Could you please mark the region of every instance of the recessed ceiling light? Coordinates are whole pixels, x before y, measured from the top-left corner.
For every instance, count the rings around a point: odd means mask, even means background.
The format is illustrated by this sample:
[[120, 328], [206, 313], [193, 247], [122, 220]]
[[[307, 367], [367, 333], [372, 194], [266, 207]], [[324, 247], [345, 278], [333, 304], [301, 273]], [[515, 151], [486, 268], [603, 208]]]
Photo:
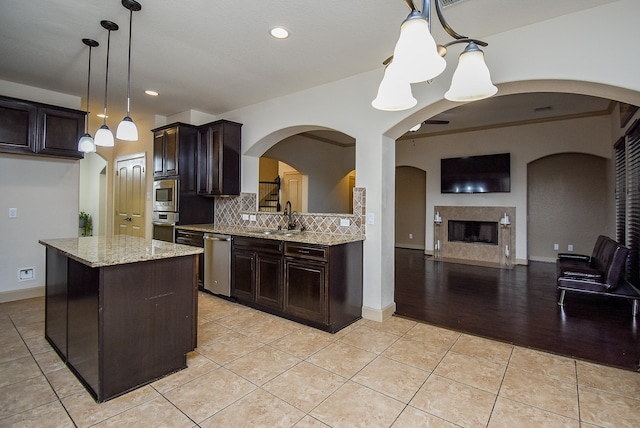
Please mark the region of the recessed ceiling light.
[[288, 37], [289, 37], [289, 31], [282, 27], [274, 27], [269, 30], [270, 35], [275, 38], [280, 39], [284, 39]]
[[158, 92], [151, 90], [145, 90], [145, 94], [152, 96], [158, 96], [159, 94]]

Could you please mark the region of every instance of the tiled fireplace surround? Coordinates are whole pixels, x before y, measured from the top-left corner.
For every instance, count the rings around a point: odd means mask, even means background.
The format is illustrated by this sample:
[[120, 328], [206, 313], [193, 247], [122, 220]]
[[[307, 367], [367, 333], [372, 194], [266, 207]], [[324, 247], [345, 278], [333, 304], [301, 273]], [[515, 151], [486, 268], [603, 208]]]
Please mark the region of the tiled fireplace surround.
[[[238, 197], [216, 198], [214, 222], [219, 225], [230, 225], [274, 229], [279, 226], [286, 227], [286, 218], [280, 213], [256, 212], [257, 202], [257, 193], [243, 193]], [[294, 213], [294, 219], [298, 225], [303, 225], [307, 231], [345, 234], [352, 235], [364, 235], [366, 224], [366, 189], [355, 187], [353, 194], [353, 214], [300, 213]], [[340, 219], [349, 219], [349, 226], [340, 226]], [[242, 214], [256, 217], [255, 221], [242, 219]]]
[[[439, 212], [442, 219], [440, 226], [434, 226], [434, 243], [438, 238], [436, 230], [440, 227], [440, 248], [442, 259], [446, 261], [452, 261], [462, 263], [505, 267], [505, 246], [508, 245], [512, 266], [515, 259], [515, 244], [516, 240], [515, 225], [515, 217], [516, 211], [515, 207], [460, 206], [434, 206], [434, 213]], [[482, 243], [460, 242], [448, 242], [448, 220], [498, 222], [506, 214], [510, 217], [510, 227], [499, 225], [499, 245], [494, 245]]]

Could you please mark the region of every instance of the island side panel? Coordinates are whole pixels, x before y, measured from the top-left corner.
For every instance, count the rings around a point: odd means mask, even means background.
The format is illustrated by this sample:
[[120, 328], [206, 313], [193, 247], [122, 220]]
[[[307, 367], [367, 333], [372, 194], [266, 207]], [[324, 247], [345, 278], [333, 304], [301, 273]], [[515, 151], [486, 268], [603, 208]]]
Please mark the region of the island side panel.
[[197, 257], [195, 255], [104, 267], [103, 272], [100, 311], [102, 322], [102, 399], [110, 398], [186, 367], [186, 354], [195, 348], [194, 331], [196, 326], [197, 276]]
[[46, 248], [46, 287], [45, 310], [45, 337], [62, 359], [66, 362], [67, 358], [67, 258], [56, 250], [50, 248]]
[[330, 332], [336, 332], [361, 318], [363, 299], [363, 249], [362, 240], [342, 245], [332, 246], [330, 250], [330, 280], [329, 301], [330, 321]]
[[68, 365], [81, 379], [96, 399], [99, 395], [100, 378], [99, 341], [99, 309], [100, 269], [87, 266], [72, 259], [68, 259]]

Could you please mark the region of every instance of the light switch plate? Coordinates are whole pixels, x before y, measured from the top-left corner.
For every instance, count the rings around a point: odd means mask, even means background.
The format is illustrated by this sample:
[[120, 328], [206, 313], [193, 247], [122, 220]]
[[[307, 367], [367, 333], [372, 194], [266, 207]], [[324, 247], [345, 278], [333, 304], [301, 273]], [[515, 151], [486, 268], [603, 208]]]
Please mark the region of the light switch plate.
[[375, 220], [375, 217], [374, 213], [367, 213], [367, 224], [374, 224]]
[[344, 226], [347, 227], [350, 225], [350, 220], [348, 219], [340, 219], [340, 226]]
[[256, 220], [256, 215], [250, 215], [250, 221], [255, 222]]
[[249, 220], [249, 215], [247, 214], [242, 214], [242, 220]]

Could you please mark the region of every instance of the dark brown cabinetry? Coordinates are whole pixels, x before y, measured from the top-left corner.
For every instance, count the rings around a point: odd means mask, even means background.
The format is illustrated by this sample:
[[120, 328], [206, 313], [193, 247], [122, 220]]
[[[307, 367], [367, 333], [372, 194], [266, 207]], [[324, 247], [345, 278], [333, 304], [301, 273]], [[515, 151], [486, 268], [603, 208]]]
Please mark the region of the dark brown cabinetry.
[[85, 113], [71, 110], [64, 110], [57, 108], [40, 106], [38, 109], [38, 126], [37, 153], [47, 155], [75, 158], [83, 158], [83, 153], [77, 150], [78, 140], [83, 134]]
[[[181, 229], [175, 229], [175, 243], [194, 246], [204, 248], [204, 233], [205, 232]], [[198, 264], [197, 268], [198, 276], [197, 280], [199, 289], [203, 289], [204, 285], [204, 253], [198, 255]]]
[[198, 179], [197, 183], [198, 193], [203, 196], [240, 195], [241, 132], [241, 124], [224, 120], [219, 120], [199, 127], [198, 146]]
[[186, 354], [197, 347], [197, 291], [194, 280], [196, 257], [188, 256], [93, 268], [79, 262], [52, 248], [46, 248], [46, 261], [45, 337], [99, 403], [186, 367]]
[[242, 237], [235, 237], [233, 241], [232, 254], [232, 276], [231, 295], [243, 303], [251, 305], [255, 304], [278, 310], [282, 310], [282, 253], [283, 243], [279, 241], [263, 239]]
[[43, 104], [6, 97], [0, 97], [0, 152], [44, 155], [78, 159], [83, 158], [83, 153], [77, 150], [77, 142], [83, 133], [85, 112]]
[[195, 191], [195, 187], [197, 136], [197, 128], [191, 125], [180, 123], [175, 123], [158, 128], [152, 130], [154, 137], [153, 172], [154, 178], [164, 178], [178, 176], [187, 181], [185, 189]]
[[213, 222], [213, 204], [211, 200], [199, 196], [197, 192], [198, 134], [198, 127], [180, 122], [153, 129], [154, 141], [153, 165], [154, 173], [154, 179], [174, 178], [179, 180], [179, 193], [178, 200], [180, 224], [201, 224]]
[[318, 328], [332, 332], [338, 331], [361, 317], [362, 303], [362, 241], [332, 246], [299, 243], [257, 238], [234, 237], [232, 256], [232, 295], [241, 303]]

